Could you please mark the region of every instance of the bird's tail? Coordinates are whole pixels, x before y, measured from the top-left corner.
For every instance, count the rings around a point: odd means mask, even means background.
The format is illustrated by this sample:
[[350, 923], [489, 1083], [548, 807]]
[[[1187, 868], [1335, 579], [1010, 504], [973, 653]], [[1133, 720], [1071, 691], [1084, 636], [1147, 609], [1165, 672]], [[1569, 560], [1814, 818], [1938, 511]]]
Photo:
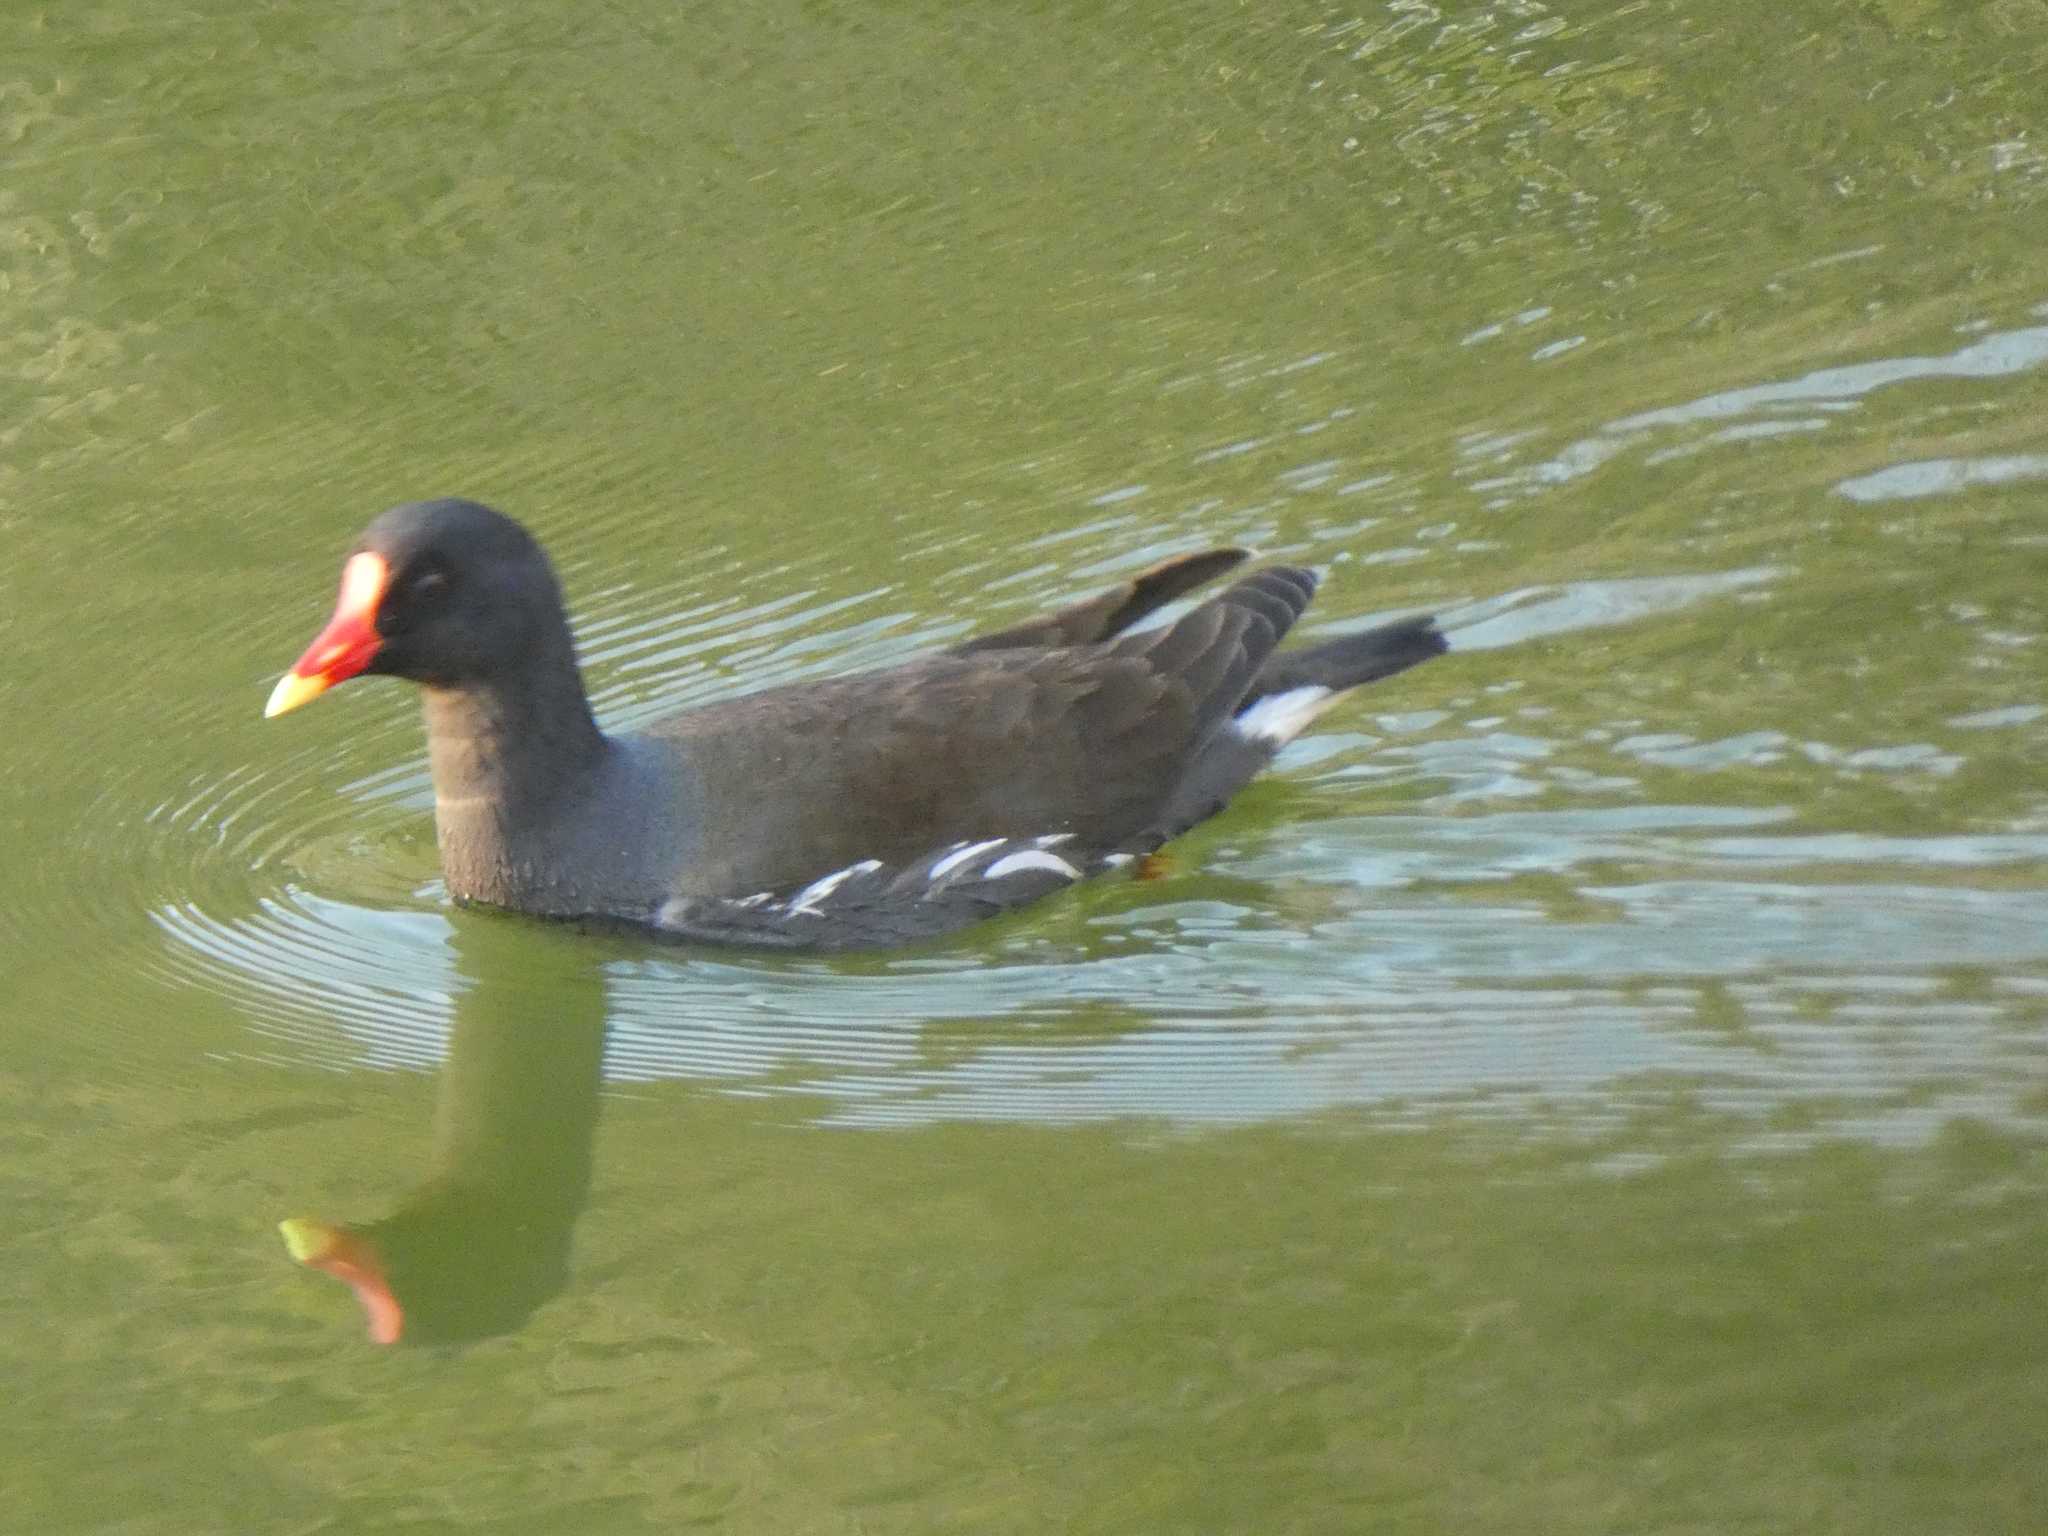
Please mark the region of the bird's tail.
[[1325, 688], [1333, 694], [1389, 677], [1446, 652], [1449, 645], [1430, 615], [1405, 619], [1312, 646], [1273, 654], [1259, 674], [1244, 706], [1255, 706], [1259, 700], [1311, 687]]

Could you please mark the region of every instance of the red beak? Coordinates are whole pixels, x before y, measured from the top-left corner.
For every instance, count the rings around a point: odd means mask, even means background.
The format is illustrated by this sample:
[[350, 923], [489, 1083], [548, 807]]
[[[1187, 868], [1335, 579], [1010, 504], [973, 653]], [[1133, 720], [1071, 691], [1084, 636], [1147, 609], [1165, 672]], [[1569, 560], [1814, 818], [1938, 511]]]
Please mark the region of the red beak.
[[403, 1312], [386, 1279], [381, 1262], [373, 1247], [351, 1231], [309, 1219], [295, 1218], [280, 1223], [279, 1229], [293, 1258], [299, 1263], [331, 1273], [351, 1286], [364, 1310], [370, 1339], [379, 1344], [390, 1345], [399, 1341], [403, 1327]]
[[335, 684], [363, 672], [383, 642], [376, 628], [377, 613], [390, 579], [389, 567], [381, 556], [364, 551], [351, 557], [344, 567], [338, 601], [332, 618], [270, 695], [264, 711], [266, 718], [277, 716], [310, 701]]

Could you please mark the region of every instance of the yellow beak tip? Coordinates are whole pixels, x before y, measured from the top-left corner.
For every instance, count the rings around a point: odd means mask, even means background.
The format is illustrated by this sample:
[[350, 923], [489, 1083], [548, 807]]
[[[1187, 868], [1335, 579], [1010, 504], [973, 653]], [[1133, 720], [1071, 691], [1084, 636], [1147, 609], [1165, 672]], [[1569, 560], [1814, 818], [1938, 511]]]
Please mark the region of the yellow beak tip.
[[333, 1230], [320, 1222], [304, 1218], [291, 1218], [279, 1223], [278, 1229], [292, 1259], [301, 1264], [305, 1264], [320, 1256], [332, 1243]]
[[295, 672], [288, 672], [281, 678], [269, 697], [263, 712], [266, 719], [281, 715], [299, 707], [326, 690], [328, 683], [321, 676], [305, 677]]

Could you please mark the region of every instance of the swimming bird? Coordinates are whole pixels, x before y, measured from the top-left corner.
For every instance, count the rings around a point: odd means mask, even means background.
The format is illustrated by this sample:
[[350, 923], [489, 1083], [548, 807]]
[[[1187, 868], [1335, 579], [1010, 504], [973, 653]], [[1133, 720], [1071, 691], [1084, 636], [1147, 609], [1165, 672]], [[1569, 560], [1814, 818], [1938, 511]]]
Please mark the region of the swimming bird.
[[1346, 692], [1442, 654], [1447, 644], [1429, 616], [1412, 617], [1290, 651], [1277, 648], [1316, 592], [1315, 574], [1290, 564], [1258, 568], [1168, 622], [1140, 629], [1139, 620], [1246, 561], [1245, 551], [1223, 548], [1167, 559], [1086, 601], [883, 670], [782, 685], [677, 713], [629, 734], [602, 731], [585, 695], [557, 578], [537, 541], [515, 520], [473, 501], [449, 499], [400, 504], [373, 520], [345, 560], [334, 615], [271, 694], [265, 715], [280, 715], [357, 675], [409, 678], [422, 692], [443, 877], [453, 898], [542, 916], [626, 925], [685, 940], [822, 950], [882, 947], [950, 932], [1142, 857], [1222, 808], [1289, 741]]

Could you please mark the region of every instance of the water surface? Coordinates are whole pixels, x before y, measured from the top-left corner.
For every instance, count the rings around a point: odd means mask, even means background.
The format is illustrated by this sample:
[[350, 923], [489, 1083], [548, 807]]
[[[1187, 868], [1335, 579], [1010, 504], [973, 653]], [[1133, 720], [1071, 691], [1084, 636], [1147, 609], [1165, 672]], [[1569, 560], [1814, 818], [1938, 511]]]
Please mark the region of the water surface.
[[[8, 1410], [0, 1514], [21, 1530], [1528, 1531], [2012, 1531], [2039, 1522], [2048, 1445], [2040, 1257], [2048, 1232], [2048, 665], [2048, 255], [2047, 7], [1747, 5], [1030, 8], [667, 7], [625, 0], [598, 8], [71, 6], [22, 20], [0, 66], [0, 607], [8, 770], [0, 780], [0, 1074]], [[763, 684], [881, 664], [1083, 593], [1171, 553], [1228, 541], [1323, 570], [1313, 634], [1430, 608], [1457, 650], [1340, 708], [1153, 881], [1100, 883], [983, 931], [900, 956], [794, 959], [635, 945], [450, 908], [438, 884], [416, 708], [401, 685], [367, 681], [269, 724], [261, 700], [325, 614], [341, 553], [383, 504], [451, 492], [503, 505], [555, 552], [600, 716], [618, 727]], [[275, 1221], [410, 1220], [435, 1301], [482, 1339], [377, 1351], [342, 1288], [288, 1264]]]

